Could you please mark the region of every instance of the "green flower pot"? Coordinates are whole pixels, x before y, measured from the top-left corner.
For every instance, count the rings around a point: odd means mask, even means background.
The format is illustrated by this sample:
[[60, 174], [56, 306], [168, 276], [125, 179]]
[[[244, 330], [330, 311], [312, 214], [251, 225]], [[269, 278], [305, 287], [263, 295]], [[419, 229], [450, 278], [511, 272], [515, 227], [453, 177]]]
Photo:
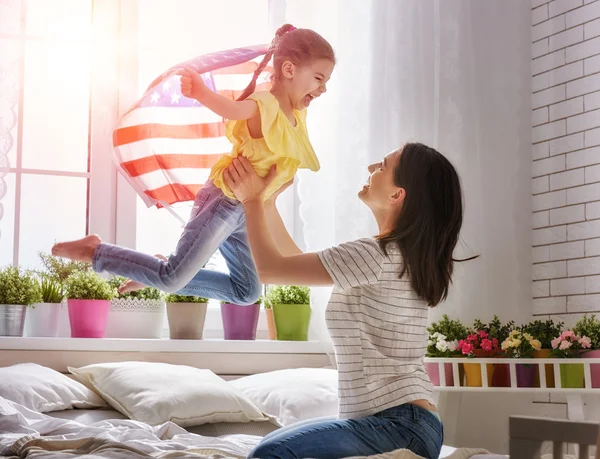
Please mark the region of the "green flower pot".
[[584, 388], [584, 364], [560, 364], [560, 368], [561, 384], [562, 388]]
[[294, 341], [308, 341], [308, 331], [311, 314], [311, 310], [310, 305], [306, 304], [301, 305], [287, 304], [273, 304], [273, 311], [277, 340]]

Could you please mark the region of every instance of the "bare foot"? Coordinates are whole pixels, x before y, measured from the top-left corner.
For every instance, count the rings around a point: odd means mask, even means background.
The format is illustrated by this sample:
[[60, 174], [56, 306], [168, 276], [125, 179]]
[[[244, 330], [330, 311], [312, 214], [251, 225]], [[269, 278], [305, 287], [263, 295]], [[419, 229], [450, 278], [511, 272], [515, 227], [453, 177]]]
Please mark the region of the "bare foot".
[[58, 243], [53, 246], [51, 251], [52, 255], [82, 262], [91, 263], [93, 255], [95, 250], [101, 242], [100, 238], [96, 235], [89, 235], [81, 239], [62, 243]]
[[[120, 294], [136, 291], [140, 290], [146, 287], [144, 284], [129, 279], [122, 283], [118, 290]], [[156, 254], [155, 257], [163, 261], [169, 261], [166, 257], [160, 254]]]

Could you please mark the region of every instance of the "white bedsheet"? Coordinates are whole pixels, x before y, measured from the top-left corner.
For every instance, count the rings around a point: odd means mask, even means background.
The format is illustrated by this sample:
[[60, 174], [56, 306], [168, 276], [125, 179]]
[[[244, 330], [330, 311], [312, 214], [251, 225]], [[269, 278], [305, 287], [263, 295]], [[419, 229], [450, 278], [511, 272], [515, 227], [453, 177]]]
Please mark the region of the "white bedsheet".
[[[80, 457], [91, 459], [100, 459], [196, 457], [208, 459], [245, 458], [262, 437], [247, 435], [231, 435], [215, 438], [193, 434], [170, 422], [154, 427], [137, 421], [114, 419], [104, 420], [87, 425], [72, 420], [56, 418], [32, 411], [18, 404], [0, 397], [0, 455], [13, 458], [36, 459], [56, 458], [61, 459]], [[477, 458], [490, 459], [496, 456], [473, 456], [483, 451], [444, 447], [440, 458], [457, 459]], [[404, 449], [394, 452], [371, 457], [370, 459], [413, 459], [418, 457]]]

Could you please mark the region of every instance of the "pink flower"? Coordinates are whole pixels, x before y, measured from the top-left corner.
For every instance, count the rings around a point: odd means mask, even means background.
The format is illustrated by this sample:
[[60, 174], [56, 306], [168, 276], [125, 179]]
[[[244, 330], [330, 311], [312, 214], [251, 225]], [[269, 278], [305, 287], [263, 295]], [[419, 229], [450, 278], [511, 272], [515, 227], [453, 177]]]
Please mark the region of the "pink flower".
[[583, 349], [584, 348], [591, 348], [591, 340], [589, 337], [585, 336], [580, 339], [579, 338], [579, 342]]
[[562, 340], [561, 337], [557, 337], [551, 341], [551, 345], [553, 349], [557, 349], [559, 346]]
[[483, 330], [481, 330], [477, 332], [478, 335], [483, 339], [484, 339], [488, 338], [488, 334]]
[[498, 340], [497, 338], [493, 338], [493, 347], [494, 349], [498, 349]]
[[565, 340], [561, 342], [559, 349], [561, 350], [565, 350], [571, 347], [572, 345], [573, 344], [569, 341], [568, 341]]
[[472, 334], [467, 336], [467, 342], [476, 341], [477, 341], [478, 337], [477, 334]]
[[486, 351], [491, 351], [492, 349], [492, 341], [491, 341], [488, 339], [483, 339], [481, 342], [481, 348]]
[[468, 343], [464, 343], [461, 350], [464, 355], [467, 355], [472, 353], [474, 349], [474, 347], [472, 344]]
[[564, 340], [568, 338], [572, 338], [577, 339], [577, 338], [575, 334], [572, 330], [566, 330], [568, 331], [563, 331], [561, 335], [561, 338]]

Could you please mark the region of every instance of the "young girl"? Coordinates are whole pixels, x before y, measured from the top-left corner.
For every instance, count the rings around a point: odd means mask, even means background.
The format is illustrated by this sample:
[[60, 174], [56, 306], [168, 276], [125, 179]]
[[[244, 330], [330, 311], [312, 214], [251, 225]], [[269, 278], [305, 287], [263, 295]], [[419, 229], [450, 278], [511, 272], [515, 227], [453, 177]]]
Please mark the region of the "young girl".
[[[259, 174], [265, 176], [272, 168], [278, 171], [277, 177], [265, 192], [264, 198], [271, 203], [294, 177], [298, 168], [319, 169], [319, 163], [308, 138], [306, 123], [306, 109], [313, 100], [324, 93], [335, 64], [334, 52], [330, 44], [314, 31], [285, 25], [278, 30], [268, 51], [256, 70], [251, 82], [237, 101], [232, 101], [213, 92], [206, 87], [200, 75], [188, 69], [181, 70], [181, 89], [184, 96], [193, 98], [227, 120], [227, 135], [233, 144], [232, 153], [222, 157], [212, 169], [209, 180], [197, 194], [190, 217], [178, 242], [175, 252], [166, 259], [145, 254], [130, 249], [103, 243], [94, 234], [79, 240], [56, 244], [51, 251], [54, 255], [91, 263], [96, 272], [106, 271], [132, 279], [120, 289], [126, 291], [149, 285], [164, 291], [194, 296], [208, 297], [237, 304], [251, 304], [260, 296], [262, 288], [248, 246], [244, 209], [224, 181], [223, 174], [234, 158], [243, 153]], [[254, 92], [257, 79], [272, 57], [273, 61], [272, 87], [270, 91]], [[228, 265], [229, 274], [201, 269], [218, 248]], [[288, 235], [277, 241], [279, 250], [287, 254], [296, 247]], [[283, 223], [274, 206], [266, 205], [271, 211], [269, 220], [274, 229], [282, 227]]]
[[422, 144], [409, 143], [369, 167], [369, 180], [357, 196], [371, 209], [379, 228], [379, 235], [345, 243], [316, 253], [302, 253], [298, 248], [293, 256], [281, 253], [273, 242], [278, 236], [266, 221], [267, 210], [262, 198], [277, 173], [272, 172], [265, 178], [258, 177], [244, 157], [236, 158], [224, 176], [245, 209], [250, 245], [261, 281], [275, 284], [306, 285], [334, 285], [326, 313], [327, 326], [334, 344], [338, 373], [339, 416], [337, 420], [310, 420], [269, 433], [248, 458], [272, 459], [318, 458], [327, 459], [376, 455], [404, 448], [422, 457], [437, 459], [442, 446], [443, 429], [432, 392], [432, 386], [423, 365], [428, 340], [427, 325], [428, 310], [447, 298], [455, 261], [453, 253], [457, 243], [463, 218], [462, 194], [459, 177], [451, 163], [437, 151]]

